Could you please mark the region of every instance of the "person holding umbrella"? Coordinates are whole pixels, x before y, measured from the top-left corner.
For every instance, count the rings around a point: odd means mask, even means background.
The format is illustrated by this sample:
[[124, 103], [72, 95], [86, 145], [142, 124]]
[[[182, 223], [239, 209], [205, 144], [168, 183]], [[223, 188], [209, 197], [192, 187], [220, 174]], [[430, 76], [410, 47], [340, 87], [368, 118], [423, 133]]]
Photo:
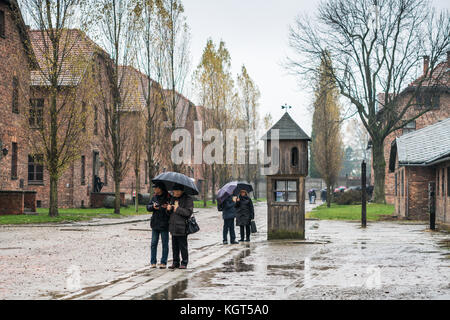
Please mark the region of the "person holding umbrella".
[[[243, 189], [239, 191], [239, 196], [234, 196], [233, 199], [235, 203], [236, 211], [236, 225], [240, 227], [240, 242], [250, 242], [250, 235], [251, 231], [250, 226], [251, 222], [254, 218], [254, 207], [252, 201], [248, 195], [247, 190]], [[245, 235], [246, 237], [244, 241], [244, 228], [245, 230]]]
[[154, 183], [153, 185], [154, 195], [147, 206], [147, 211], [152, 212], [152, 215], [150, 225], [152, 229], [151, 254], [151, 268], [157, 268], [157, 249], [159, 238], [161, 236], [162, 246], [162, 255], [160, 269], [165, 269], [167, 264], [169, 249], [169, 215], [166, 209], [167, 208], [170, 196], [162, 183]]
[[[175, 184], [172, 188], [173, 192], [173, 196], [170, 201], [170, 203], [167, 207], [167, 211], [170, 215], [169, 224], [169, 231], [172, 237], [173, 264], [168, 268], [173, 269], [177, 268], [182, 269], [186, 269], [188, 264], [189, 259], [186, 226], [187, 221], [193, 213], [193, 200], [185, 191], [185, 186], [179, 184]], [[181, 263], [180, 260], [180, 252], [181, 254]]]

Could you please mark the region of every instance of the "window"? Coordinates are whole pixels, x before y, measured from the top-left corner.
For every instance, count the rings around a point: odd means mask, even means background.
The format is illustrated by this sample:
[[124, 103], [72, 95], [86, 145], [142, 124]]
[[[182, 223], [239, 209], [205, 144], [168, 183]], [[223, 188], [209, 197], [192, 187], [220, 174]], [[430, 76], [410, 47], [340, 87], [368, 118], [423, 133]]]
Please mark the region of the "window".
[[404, 135], [408, 133], [416, 130], [416, 121], [411, 121], [413, 122], [410, 122], [404, 126], [402, 131]]
[[107, 186], [108, 184], [108, 171], [106, 163], [104, 166], [104, 186]]
[[42, 128], [43, 126], [43, 117], [44, 99], [30, 99], [30, 106], [29, 123], [30, 127], [35, 128]]
[[85, 156], [81, 156], [81, 185], [85, 185], [85, 180], [86, 176], [85, 172], [86, 168], [86, 160]]
[[277, 180], [274, 184], [274, 191], [273, 189], [275, 202], [286, 202], [297, 203], [298, 201], [298, 185], [296, 180]]
[[17, 174], [18, 156], [18, 148], [17, 143], [12, 143], [12, 151], [11, 174], [11, 178], [12, 180], [16, 180], [17, 178]]
[[96, 106], [94, 106], [94, 135], [98, 135], [98, 107]]
[[12, 86], [13, 90], [12, 95], [12, 112], [18, 114], [19, 112], [19, 90], [18, 85], [19, 87], [18, 79], [17, 77], [13, 77], [13, 81]]
[[43, 155], [29, 155], [28, 158], [28, 181], [32, 183], [42, 183], [43, 181]]
[[291, 166], [296, 167], [298, 166], [299, 158], [299, 152], [297, 147], [295, 147], [291, 149]]
[[0, 10], [0, 37], [6, 38], [5, 37], [5, 24], [6, 26], [5, 19], [5, 15], [4, 11]]
[[109, 138], [109, 123], [110, 119], [109, 117], [109, 113], [107, 109], [105, 109], [105, 137], [108, 138]]
[[431, 107], [433, 108], [431, 109], [439, 109], [440, 102], [440, 98], [439, 94], [434, 91], [436, 90], [425, 90], [417, 94], [416, 100], [417, 104], [417, 107], [421, 109], [427, 109]]
[[87, 111], [86, 104], [85, 102], [82, 102], [82, 117], [84, 120], [82, 124], [82, 131], [85, 132], [86, 132], [86, 115]]

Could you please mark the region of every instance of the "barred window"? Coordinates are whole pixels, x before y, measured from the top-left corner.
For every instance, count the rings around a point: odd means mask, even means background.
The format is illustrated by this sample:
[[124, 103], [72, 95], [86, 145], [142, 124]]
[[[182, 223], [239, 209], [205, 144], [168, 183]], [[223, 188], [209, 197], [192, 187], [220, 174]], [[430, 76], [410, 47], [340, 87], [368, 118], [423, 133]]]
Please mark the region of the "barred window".
[[30, 99], [29, 123], [30, 127], [35, 128], [42, 128], [43, 124], [43, 117], [44, 99]]
[[29, 155], [28, 158], [28, 181], [33, 183], [42, 183], [43, 181], [43, 155]]
[[12, 151], [11, 170], [11, 178], [12, 180], [16, 180], [18, 176], [17, 172], [18, 162], [18, 147], [17, 143], [12, 143]]
[[86, 163], [85, 159], [86, 160], [85, 156], [81, 156], [81, 185], [85, 185], [85, 180], [86, 176], [85, 171], [86, 173]]
[[277, 180], [274, 184], [274, 191], [273, 189], [275, 202], [286, 202], [297, 203], [298, 201], [298, 184], [296, 180]]
[[13, 77], [13, 81], [12, 86], [13, 90], [12, 95], [12, 112], [18, 114], [19, 112], [19, 82], [17, 77]]
[[5, 15], [4, 11], [0, 10], [0, 37], [6, 38], [5, 37], [5, 24], [6, 26], [5, 19]]

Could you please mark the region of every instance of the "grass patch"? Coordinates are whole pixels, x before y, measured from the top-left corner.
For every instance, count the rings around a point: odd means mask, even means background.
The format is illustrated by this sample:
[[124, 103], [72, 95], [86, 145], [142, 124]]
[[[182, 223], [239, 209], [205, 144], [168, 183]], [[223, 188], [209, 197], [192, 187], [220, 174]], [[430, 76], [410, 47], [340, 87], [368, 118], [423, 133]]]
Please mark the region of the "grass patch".
[[59, 223], [81, 221], [88, 221], [94, 218], [115, 218], [119, 219], [125, 217], [139, 215], [148, 214], [145, 206], [139, 206], [139, 210], [136, 214], [134, 205], [127, 208], [123, 207], [120, 214], [114, 214], [114, 209], [100, 208], [96, 209], [92, 208], [80, 209], [82, 208], [59, 209], [59, 217], [48, 217], [49, 209], [45, 208], [38, 208], [37, 211], [38, 215], [8, 215], [0, 216], [0, 225], [13, 224], [29, 224], [52, 223]]
[[[332, 204], [330, 208], [327, 208], [326, 203], [314, 209], [305, 216], [308, 218], [315, 218], [323, 220], [346, 220], [361, 221], [361, 205], [342, 205]], [[367, 204], [367, 221], [378, 221], [382, 215], [391, 215], [394, 213], [395, 209], [394, 205], [378, 204]]]

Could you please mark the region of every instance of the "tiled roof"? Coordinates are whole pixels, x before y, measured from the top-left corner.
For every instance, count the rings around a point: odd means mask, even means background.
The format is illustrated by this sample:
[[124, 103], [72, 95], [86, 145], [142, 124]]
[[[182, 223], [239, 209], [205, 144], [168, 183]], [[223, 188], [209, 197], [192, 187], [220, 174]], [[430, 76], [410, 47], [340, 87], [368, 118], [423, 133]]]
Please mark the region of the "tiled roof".
[[450, 156], [450, 117], [433, 125], [428, 126], [422, 129], [409, 133], [397, 138], [396, 141], [399, 165], [427, 165], [446, 156]]
[[263, 140], [271, 140], [272, 134], [272, 130], [277, 129], [279, 130], [279, 140], [312, 140], [300, 127], [291, 117], [287, 111], [280, 120], [260, 139]]
[[[64, 31], [61, 37], [60, 59], [64, 59], [60, 73], [59, 80], [59, 85], [64, 86], [74, 86], [78, 85], [87, 67], [86, 61], [92, 58], [93, 54], [103, 50], [81, 31], [76, 29], [69, 29]], [[36, 57], [40, 67], [39, 71], [32, 71], [31, 76], [31, 86], [42, 86], [49, 85], [47, 75], [47, 71], [50, 66], [50, 60], [46, 57], [51, 54], [50, 43], [46, 31], [36, 30], [30, 30], [29, 34], [32, 46]]]

